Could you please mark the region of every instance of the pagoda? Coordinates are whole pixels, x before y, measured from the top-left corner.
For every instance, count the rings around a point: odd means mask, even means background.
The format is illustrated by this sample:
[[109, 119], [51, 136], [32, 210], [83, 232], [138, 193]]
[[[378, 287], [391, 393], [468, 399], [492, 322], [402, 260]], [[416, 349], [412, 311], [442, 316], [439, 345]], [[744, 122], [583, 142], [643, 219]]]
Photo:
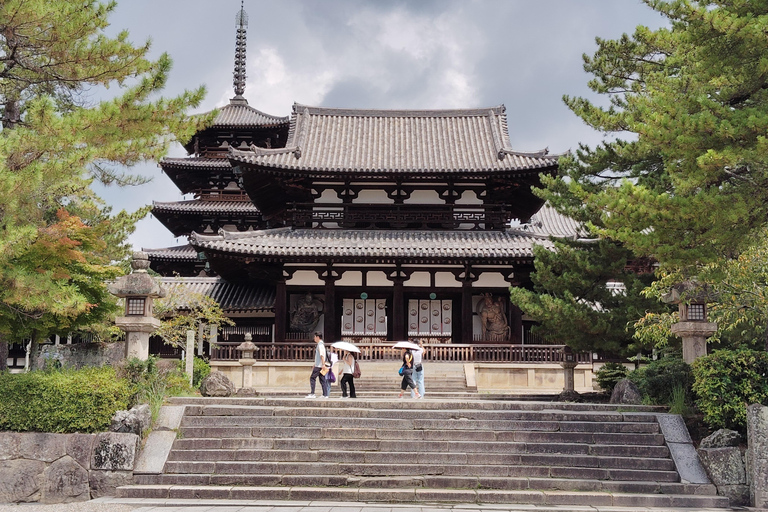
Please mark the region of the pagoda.
[[379, 342], [420, 338], [432, 344], [523, 344], [527, 322], [520, 310], [507, 299], [509, 286], [530, 286], [534, 244], [552, 248], [551, 236], [576, 236], [577, 224], [547, 208], [531, 189], [540, 185], [541, 176], [557, 172], [558, 154], [517, 151], [510, 146], [505, 106], [442, 110], [365, 110], [294, 105], [290, 117], [275, 117], [252, 108], [245, 99], [245, 11], [237, 14], [237, 41], [234, 80], [235, 97], [219, 110], [213, 124], [184, 144], [188, 157], [162, 159], [160, 166], [184, 194], [193, 194], [194, 200], [153, 204], [153, 214], [177, 236], [188, 236], [188, 246], [147, 250], [154, 270], [198, 287], [203, 280], [217, 289], [224, 311], [256, 341], [286, 342], [311, 339], [311, 332], [321, 330], [328, 341]]

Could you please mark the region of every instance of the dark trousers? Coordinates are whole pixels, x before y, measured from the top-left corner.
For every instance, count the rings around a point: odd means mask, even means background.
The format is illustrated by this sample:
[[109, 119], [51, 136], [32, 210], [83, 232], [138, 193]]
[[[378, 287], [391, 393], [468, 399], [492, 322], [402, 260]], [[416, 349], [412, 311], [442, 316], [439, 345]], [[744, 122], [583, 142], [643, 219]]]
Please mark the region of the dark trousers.
[[416, 389], [416, 386], [412, 378], [412, 369], [408, 368], [404, 368], [403, 371], [401, 386], [401, 390], [405, 390], [409, 387], [412, 389]]
[[322, 368], [318, 367], [313, 367], [312, 373], [310, 377], [310, 390], [311, 394], [315, 394], [316, 381], [319, 377], [320, 385], [322, 390], [323, 396], [329, 396], [330, 392], [330, 385], [327, 381], [326, 376], [322, 375], [320, 372]]
[[352, 398], [356, 398], [355, 386], [354, 382], [354, 378], [352, 374], [345, 373], [342, 377], [340, 383], [343, 398], [347, 396], [347, 383], [349, 386], [349, 396]]

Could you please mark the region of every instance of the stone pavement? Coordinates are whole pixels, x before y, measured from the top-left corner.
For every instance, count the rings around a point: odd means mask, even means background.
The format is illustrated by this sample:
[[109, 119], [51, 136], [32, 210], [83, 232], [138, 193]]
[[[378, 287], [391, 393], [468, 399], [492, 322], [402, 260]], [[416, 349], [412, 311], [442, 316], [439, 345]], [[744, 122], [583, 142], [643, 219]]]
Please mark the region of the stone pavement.
[[[518, 505], [506, 504], [478, 504], [474, 503], [462, 504], [409, 504], [405, 503], [391, 504], [351, 502], [299, 501], [282, 501], [278, 503], [259, 500], [161, 500], [151, 499], [101, 498], [89, 502], [95, 506], [101, 506], [105, 508], [96, 508], [92, 511], [110, 511], [129, 504], [137, 507], [130, 512], [483, 512], [487, 511], [496, 512], [691, 512], [690, 508], [609, 507], [600, 506], [542, 506], [522, 504]], [[727, 509], [720, 508], [714, 509], [696, 509], [696, 512], [722, 512], [726, 510], [753, 511], [758, 509], [739, 508]]]

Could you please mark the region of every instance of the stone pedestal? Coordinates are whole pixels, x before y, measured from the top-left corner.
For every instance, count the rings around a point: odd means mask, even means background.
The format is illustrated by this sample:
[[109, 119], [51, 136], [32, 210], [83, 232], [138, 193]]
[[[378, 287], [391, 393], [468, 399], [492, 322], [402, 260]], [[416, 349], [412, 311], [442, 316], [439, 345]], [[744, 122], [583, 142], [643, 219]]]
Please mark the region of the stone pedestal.
[[142, 360], [148, 359], [149, 351], [149, 340], [151, 333], [155, 331], [161, 325], [161, 321], [152, 317], [118, 317], [115, 321], [116, 326], [126, 332], [125, 359], [135, 357]]
[[689, 321], [685, 321], [676, 323], [671, 326], [671, 332], [682, 338], [683, 360], [690, 365], [696, 358], [707, 355], [706, 339], [717, 331], [717, 324], [711, 322]]

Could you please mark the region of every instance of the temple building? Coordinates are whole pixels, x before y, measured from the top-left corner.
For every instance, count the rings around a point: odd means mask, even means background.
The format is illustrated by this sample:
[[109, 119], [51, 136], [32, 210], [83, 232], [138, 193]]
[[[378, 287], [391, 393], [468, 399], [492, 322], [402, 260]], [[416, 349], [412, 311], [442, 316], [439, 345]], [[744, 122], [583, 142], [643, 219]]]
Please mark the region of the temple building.
[[162, 159], [160, 166], [182, 193], [194, 195], [194, 200], [153, 204], [153, 213], [175, 236], [188, 236], [188, 245], [147, 250], [152, 267], [172, 285], [206, 290], [238, 325], [223, 331], [221, 341], [242, 341], [241, 335], [250, 331], [254, 342], [291, 342], [311, 339], [311, 332], [321, 330], [328, 341], [379, 342], [420, 338], [431, 344], [529, 344], [527, 319], [509, 299], [509, 286], [530, 286], [534, 245], [552, 246], [549, 236], [576, 236], [577, 224], [557, 214], [532, 193], [543, 175], [557, 172], [558, 155], [515, 150], [510, 143], [505, 106], [442, 110], [372, 110], [294, 105], [289, 117], [272, 116], [255, 109], [245, 100], [245, 12], [238, 13], [238, 28], [233, 99], [219, 110], [213, 124], [184, 144], [188, 157]]

